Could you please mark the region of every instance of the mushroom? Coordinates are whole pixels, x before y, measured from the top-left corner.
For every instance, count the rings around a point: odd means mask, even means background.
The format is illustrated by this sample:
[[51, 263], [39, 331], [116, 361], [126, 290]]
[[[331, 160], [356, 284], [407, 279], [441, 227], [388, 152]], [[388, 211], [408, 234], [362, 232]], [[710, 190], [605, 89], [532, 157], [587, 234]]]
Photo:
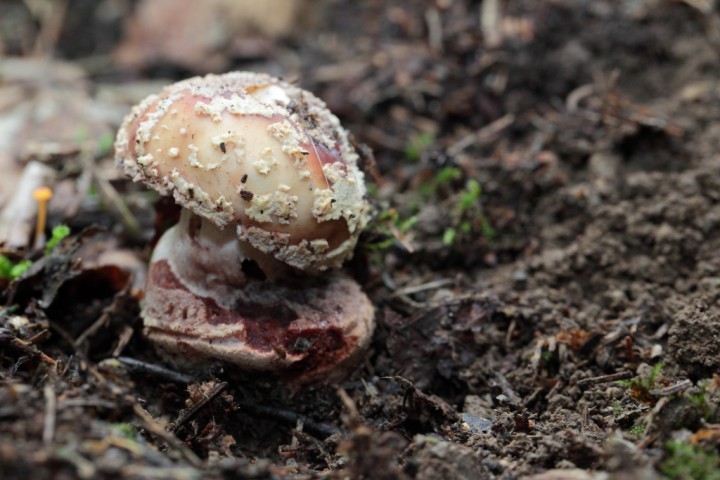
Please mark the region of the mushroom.
[[253, 370], [271, 371], [303, 383], [340, 378], [361, 355], [372, 335], [374, 310], [370, 301], [353, 279], [336, 269], [351, 256], [360, 233], [367, 223], [369, 209], [363, 175], [357, 165], [357, 156], [337, 118], [312, 94], [269, 75], [243, 72], [192, 78], [169, 86], [135, 106], [123, 122], [116, 139], [116, 162], [129, 176], [174, 199], [182, 208], [179, 222], [162, 235], [152, 255], [141, 313], [145, 334], [169, 360], [187, 368], [219, 359]]

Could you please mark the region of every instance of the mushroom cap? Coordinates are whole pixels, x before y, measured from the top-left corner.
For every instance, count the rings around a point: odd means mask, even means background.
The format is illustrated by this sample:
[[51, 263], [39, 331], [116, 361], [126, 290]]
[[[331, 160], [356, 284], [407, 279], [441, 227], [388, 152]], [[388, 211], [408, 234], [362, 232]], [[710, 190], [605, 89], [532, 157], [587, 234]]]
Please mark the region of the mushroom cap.
[[124, 120], [116, 139], [116, 161], [126, 174], [165, 195], [172, 195], [177, 203], [222, 228], [235, 228], [239, 238], [261, 251], [302, 270], [320, 270], [338, 266], [351, 255], [360, 233], [367, 223], [369, 210], [363, 176], [357, 165], [358, 158], [338, 120], [317, 96], [269, 75], [246, 72], [192, 78], [169, 86], [138, 104]]

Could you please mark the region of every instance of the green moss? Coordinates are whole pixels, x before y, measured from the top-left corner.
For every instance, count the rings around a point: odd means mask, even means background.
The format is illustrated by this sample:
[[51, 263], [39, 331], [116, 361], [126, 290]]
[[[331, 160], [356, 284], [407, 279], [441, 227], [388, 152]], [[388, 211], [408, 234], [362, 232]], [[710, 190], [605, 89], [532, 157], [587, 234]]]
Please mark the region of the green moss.
[[671, 441], [666, 444], [665, 449], [667, 455], [660, 465], [660, 469], [669, 479], [676, 480], [720, 480], [720, 457], [716, 450], [707, 450], [700, 445], [695, 445], [677, 441]]

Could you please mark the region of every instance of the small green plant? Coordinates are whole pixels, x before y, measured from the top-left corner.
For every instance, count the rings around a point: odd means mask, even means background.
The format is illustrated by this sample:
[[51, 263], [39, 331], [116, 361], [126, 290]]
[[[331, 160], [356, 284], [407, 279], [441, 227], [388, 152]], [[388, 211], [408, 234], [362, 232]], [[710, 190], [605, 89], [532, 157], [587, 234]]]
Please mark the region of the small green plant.
[[698, 391], [695, 393], [688, 394], [688, 398], [693, 405], [695, 405], [702, 414], [705, 420], [710, 420], [713, 414], [713, 409], [710, 404], [708, 388], [711, 382], [709, 381], [704, 381], [698, 384]]
[[660, 362], [653, 366], [650, 372], [645, 377], [641, 376], [628, 380], [621, 380], [616, 383], [629, 389], [632, 398], [643, 403], [655, 403], [656, 397], [651, 392], [655, 387], [664, 366], [664, 362]]
[[446, 228], [443, 235], [443, 243], [447, 246], [453, 245], [458, 238], [463, 236], [467, 237], [476, 232], [488, 239], [493, 239], [496, 234], [495, 230], [487, 219], [481, 207], [480, 200], [482, 191], [479, 182], [474, 179], [469, 179], [466, 184], [465, 188], [459, 193], [457, 200], [452, 212], [453, 221], [453, 225]]
[[98, 138], [97, 145], [97, 156], [103, 157], [109, 154], [112, 150], [115, 138], [111, 132], [105, 132]]
[[[0, 278], [8, 280], [14, 280], [23, 274], [32, 264], [32, 260], [23, 260], [16, 263], [12, 261], [4, 255], [0, 255]], [[51, 237], [46, 244], [44, 252], [46, 255], [50, 254], [60, 241], [70, 234], [70, 229], [65, 225], [58, 225], [52, 229]]]
[[670, 479], [675, 480], [720, 480], [720, 457], [716, 451], [707, 451], [700, 445], [677, 441], [671, 441], [666, 444], [665, 449], [667, 455], [660, 465], [660, 471]]
[[417, 221], [417, 217], [413, 216], [406, 218], [402, 218], [396, 209], [392, 208], [382, 211], [375, 220], [375, 230], [382, 238], [375, 242], [368, 243], [364, 246], [371, 251], [382, 251], [386, 250], [395, 243], [398, 235], [405, 235], [414, 226]]
[[410, 203], [412, 208], [418, 208], [424, 203], [435, 197], [441, 196], [441, 190], [448, 187], [454, 181], [462, 178], [463, 173], [460, 168], [452, 166], [446, 166], [437, 172], [433, 178], [421, 184], [417, 190], [418, 194]]
[[424, 132], [413, 135], [410, 139], [405, 149], [405, 155], [408, 160], [415, 161], [419, 160], [421, 155], [424, 150], [435, 142], [435, 137], [434, 133]]
[[65, 225], [58, 225], [52, 229], [51, 238], [47, 242], [45, 246], [45, 255], [49, 254], [58, 244], [61, 241], [65, 238], [70, 234], [70, 228]]
[[[428, 205], [436, 205], [447, 212], [441, 239], [443, 245], [450, 247], [458, 243], [470, 241], [480, 236], [490, 240], [496, 236], [496, 232], [484, 214], [480, 200], [482, 192], [480, 184], [476, 179], [468, 179], [463, 188], [461, 182], [464, 176], [463, 170], [456, 166], [445, 166], [421, 184], [405, 199], [401, 210], [388, 208], [378, 215], [370, 229], [377, 233], [381, 240], [368, 242], [365, 247], [372, 251], [383, 251], [398, 242], [403, 243], [402, 239], [417, 222], [417, 215]], [[368, 190], [371, 196], [377, 196], [377, 188], [370, 184]]]
[[445, 246], [450, 246], [454, 243], [457, 236], [457, 230], [453, 227], [449, 227], [444, 230], [442, 241]]
[[16, 263], [13, 262], [4, 255], [0, 255], [0, 278], [9, 280], [13, 280], [18, 277], [22, 275], [31, 265], [32, 261], [28, 260], [24, 260]]

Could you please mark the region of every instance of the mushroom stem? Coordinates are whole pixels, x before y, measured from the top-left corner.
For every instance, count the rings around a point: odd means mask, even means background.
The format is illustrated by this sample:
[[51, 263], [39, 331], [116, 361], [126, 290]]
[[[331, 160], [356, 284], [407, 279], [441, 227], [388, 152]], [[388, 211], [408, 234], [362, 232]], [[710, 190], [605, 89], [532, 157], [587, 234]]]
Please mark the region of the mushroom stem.
[[35, 235], [34, 246], [37, 249], [41, 249], [45, 241], [45, 237], [44, 233], [47, 219], [47, 202], [52, 198], [53, 194], [52, 190], [47, 187], [42, 187], [37, 189], [33, 193], [33, 198], [38, 201], [38, 210]]
[[190, 289], [196, 295], [213, 298], [218, 304], [229, 308], [235, 300], [238, 291], [252, 281], [273, 280], [286, 276], [291, 268], [270, 256], [264, 254], [243, 241], [239, 240], [234, 228], [220, 229], [211, 222], [194, 214], [187, 209], [183, 209], [178, 223], [163, 234], [153, 253], [151, 263], [166, 260], [174, 272]]

